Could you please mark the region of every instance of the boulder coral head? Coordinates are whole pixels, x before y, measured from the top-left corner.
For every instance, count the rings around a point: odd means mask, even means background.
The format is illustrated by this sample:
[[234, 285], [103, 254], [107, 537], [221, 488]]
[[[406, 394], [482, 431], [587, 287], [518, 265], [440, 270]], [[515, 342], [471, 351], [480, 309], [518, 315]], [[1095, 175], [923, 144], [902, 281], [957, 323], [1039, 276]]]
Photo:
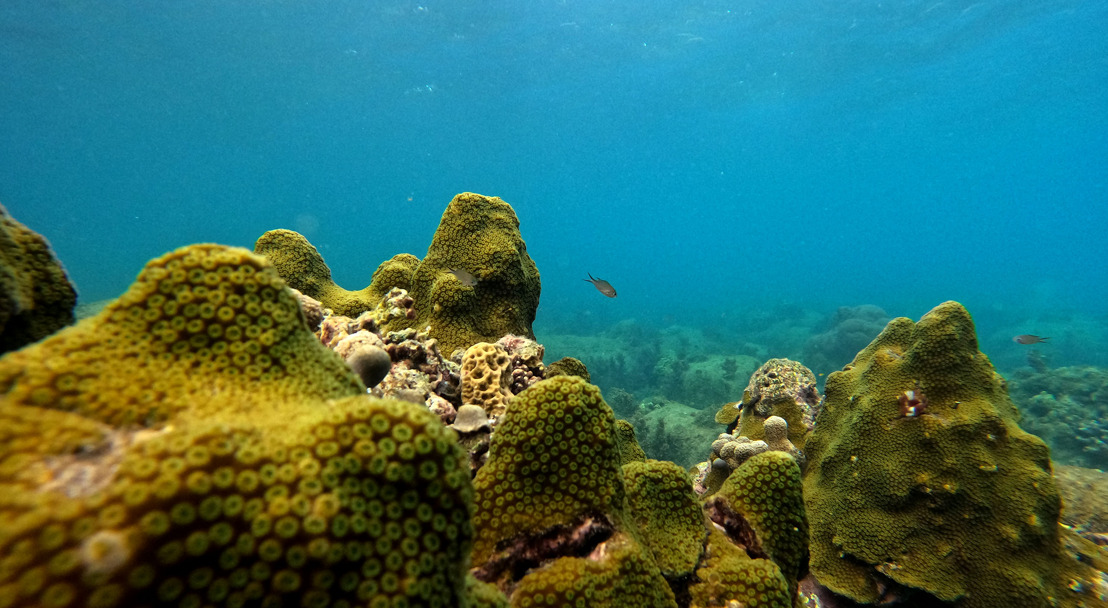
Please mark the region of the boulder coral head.
[[76, 291], [69, 281], [63, 268], [44, 238], [10, 216], [4, 207], [0, 205], [0, 353], [13, 350], [40, 339], [74, 322], [74, 309], [76, 302]]
[[[430, 324], [432, 336], [440, 342], [445, 353], [466, 348], [478, 342], [495, 342], [507, 333], [534, 339], [532, 327], [539, 301], [540, 279], [538, 270], [528, 253], [519, 229], [519, 221], [511, 206], [499, 198], [470, 193], [463, 193], [454, 197], [444, 212], [427, 253], [413, 273], [410, 294], [416, 302], [417, 315], [411, 326], [421, 328]], [[465, 270], [477, 283], [459, 280], [456, 270]]]
[[151, 261], [124, 295], [97, 315], [0, 359], [0, 548], [0, 606], [317, 606], [366, 605], [455, 606], [464, 604], [465, 566], [471, 543], [472, 488], [465, 457], [451, 433], [421, 405], [370, 398], [354, 373], [309, 331], [294, 296], [270, 265], [247, 250], [196, 244]]
[[1097, 573], [1066, 552], [1059, 520], [1060, 499], [1052, 477], [1048, 449], [1040, 439], [1021, 430], [1003, 380], [978, 348], [974, 325], [969, 313], [957, 302], [944, 302], [917, 322], [898, 317], [844, 369], [827, 377], [825, 403], [805, 447], [809, 461], [803, 485], [811, 527], [811, 570], [832, 591], [866, 604], [910, 599], [917, 603], [941, 601], [964, 608], [1103, 605], [1095, 596]]

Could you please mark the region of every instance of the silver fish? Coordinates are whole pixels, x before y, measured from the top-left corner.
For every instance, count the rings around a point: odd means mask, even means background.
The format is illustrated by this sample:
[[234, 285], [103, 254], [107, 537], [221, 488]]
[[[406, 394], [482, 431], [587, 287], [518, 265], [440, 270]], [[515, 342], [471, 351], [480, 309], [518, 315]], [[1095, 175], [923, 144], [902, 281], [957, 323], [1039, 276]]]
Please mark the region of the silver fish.
[[452, 274], [464, 287], [475, 287], [479, 281], [474, 276], [466, 270], [460, 268], [458, 269], [448, 269], [448, 272]]
[[608, 281], [601, 279], [592, 277], [588, 272], [589, 278], [584, 280], [593, 284], [596, 289], [609, 298], [615, 298], [617, 295], [616, 291]]
[[1024, 334], [1026, 335], [1018, 335], [1013, 337], [1013, 341], [1019, 344], [1027, 345], [1045, 342], [1051, 338], [1049, 337], [1041, 337], [1034, 335]]

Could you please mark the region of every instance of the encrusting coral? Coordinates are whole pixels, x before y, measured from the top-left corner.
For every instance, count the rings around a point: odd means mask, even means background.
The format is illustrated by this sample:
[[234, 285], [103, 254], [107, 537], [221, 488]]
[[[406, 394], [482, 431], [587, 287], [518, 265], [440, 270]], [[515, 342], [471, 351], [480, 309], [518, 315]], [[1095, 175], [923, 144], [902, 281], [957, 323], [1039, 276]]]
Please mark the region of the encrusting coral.
[[[1016, 425], [1018, 414], [987, 357], [979, 351], [973, 321], [960, 303], [947, 302], [930, 311], [917, 324], [906, 318], [896, 319], [842, 371], [830, 374], [826, 384], [826, 401], [805, 447], [808, 458], [804, 487], [811, 528], [811, 568], [822, 584], [861, 603], [892, 602], [911, 597], [917, 602], [941, 600], [963, 608], [1104, 605], [1096, 596], [1097, 574], [1067, 551], [1059, 521], [1060, 502], [1045, 444]], [[903, 410], [901, 398], [910, 390], [923, 407]]]
[[437, 418], [420, 405], [371, 398], [352, 371], [309, 332], [293, 294], [264, 260], [244, 250], [198, 244], [151, 261], [128, 292], [97, 315], [0, 360], [0, 602], [0, 606], [302, 605], [325, 606], [378, 605], [456, 606], [464, 603], [466, 559], [470, 548], [472, 491], [464, 454]]
[[45, 239], [13, 218], [4, 207], [0, 205], [0, 353], [8, 352], [45, 337], [65, 326], [73, 323], [76, 300], [76, 292]]

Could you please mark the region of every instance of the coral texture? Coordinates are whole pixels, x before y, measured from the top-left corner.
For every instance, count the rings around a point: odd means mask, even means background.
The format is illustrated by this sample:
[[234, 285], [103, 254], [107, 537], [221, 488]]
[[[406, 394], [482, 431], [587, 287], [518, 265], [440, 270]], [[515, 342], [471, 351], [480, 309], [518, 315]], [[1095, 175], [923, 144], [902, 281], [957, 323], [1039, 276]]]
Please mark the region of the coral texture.
[[817, 389], [816, 377], [808, 368], [797, 362], [786, 359], [769, 359], [751, 377], [742, 399], [742, 409], [735, 435], [748, 437], [753, 440], [765, 439], [764, 421], [771, 416], [779, 416], [787, 422], [789, 433], [788, 438], [796, 448], [803, 449], [808, 434], [811, 430], [818, 410], [821, 397]]
[[565, 375], [579, 377], [587, 381], [591, 381], [590, 375], [584, 363], [575, 358], [569, 357], [564, 357], [546, 366], [546, 378]]
[[[805, 479], [805, 498], [811, 525], [811, 568], [820, 581], [836, 592], [867, 603], [912, 596], [923, 602], [927, 595], [962, 607], [1073, 606], [1093, 601], [1092, 572], [1065, 553], [1058, 523], [1060, 500], [1051, 474], [1048, 450], [1041, 440], [1021, 430], [1016, 423], [1017, 413], [985, 354], [979, 353], [973, 320], [960, 304], [948, 301], [932, 310], [918, 322], [897, 318], [843, 370], [828, 376], [825, 403], [806, 448], [809, 461]], [[911, 390], [927, 407], [906, 413], [900, 401]]]
[[750, 557], [743, 548], [731, 543], [720, 530], [714, 528], [710, 531], [706, 551], [706, 557], [696, 572], [697, 580], [690, 588], [690, 608], [790, 608], [795, 605], [788, 584], [777, 565], [767, 559]]
[[467, 348], [462, 358], [461, 373], [461, 396], [463, 404], [480, 405], [490, 416], [497, 417], [504, 413], [513, 395], [509, 389], [512, 376], [511, 359], [506, 351], [498, 345], [484, 342], [480, 342]]
[[99, 314], [0, 360], [0, 571], [0, 605], [89, 606], [206, 605], [459, 605], [465, 584], [465, 562], [471, 542], [472, 487], [462, 451], [442, 424], [422, 406], [364, 396], [364, 387], [342, 361], [311, 334], [290, 291], [263, 259], [244, 250], [207, 245], [184, 248], [150, 262], [129, 291]]
[[4, 207], [0, 205], [0, 353], [8, 352], [43, 338], [73, 322], [76, 302], [76, 293], [64, 270], [44, 238], [10, 216]]
[[[410, 326], [420, 328], [431, 325], [431, 335], [439, 341], [444, 352], [451, 353], [456, 349], [464, 349], [478, 342], [495, 342], [507, 333], [534, 339], [532, 327], [539, 301], [540, 287], [539, 273], [527, 250], [519, 230], [519, 222], [512, 207], [501, 199], [472, 193], [463, 193], [454, 197], [444, 212], [427, 253], [414, 272], [410, 292], [416, 303], [417, 315]], [[462, 269], [475, 279], [475, 285], [468, 285], [452, 272]]]
[[644, 543], [650, 550], [658, 567], [667, 579], [691, 575], [699, 560], [707, 533], [704, 514], [686, 471], [678, 465], [666, 461], [646, 460], [624, 464], [623, 471], [628, 503]]

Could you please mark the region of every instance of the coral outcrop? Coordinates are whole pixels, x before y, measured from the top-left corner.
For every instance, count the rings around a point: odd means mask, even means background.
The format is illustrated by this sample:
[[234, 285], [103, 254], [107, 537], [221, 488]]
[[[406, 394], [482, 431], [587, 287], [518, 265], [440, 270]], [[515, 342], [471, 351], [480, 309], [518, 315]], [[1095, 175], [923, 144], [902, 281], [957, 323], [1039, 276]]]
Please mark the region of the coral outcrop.
[[412, 328], [423, 331], [426, 327], [448, 355], [479, 342], [494, 342], [509, 334], [534, 339], [532, 324], [536, 314], [541, 286], [538, 270], [529, 255], [519, 230], [519, 221], [510, 205], [499, 198], [470, 193], [456, 195], [446, 209], [423, 261], [409, 254], [400, 254], [381, 264], [375, 272], [370, 286], [358, 291], [348, 291], [336, 285], [321, 255], [302, 235], [288, 230], [273, 230], [262, 235], [255, 244], [255, 251], [268, 259], [290, 286], [319, 301], [339, 315], [354, 317], [373, 308], [392, 290], [403, 289], [414, 301], [410, 314], [392, 317], [382, 324], [382, 331], [389, 332]]
[[1043, 367], [1039, 369], [1023, 368], [1016, 370], [1009, 380], [1010, 396], [1022, 413], [1021, 427], [1043, 439], [1050, 446], [1052, 461], [1089, 468], [1108, 469], [1108, 397], [1108, 370], [1091, 366], [1071, 366], [1051, 369]]
[[[410, 292], [416, 303], [417, 316], [411, 323], [411, 327], [431, 326], [431, 335], [438, 340], [446, 353], [481, 342], [495, 342], [507, 333], [534, 339], [532, 327], [539, 301], [540, 287], [539, 273], [527, 250], [519, 230], [519, 222], [512, 207], [501, 199], [472, 193], [463, 193], [454, 197], [444, 212], [427, 253], [414, 272]], [[452, 271], [463, 270], [476, 281], [470, 286]]]
[[294, 296], [265, 260], [241, 249], [202, 245], [184, 248], [150, 262], [127, 293], [96, 315], [0, 360], [0, 565], [0, 606], [300, 605], [461, 605], [466, 588], [465, 565], [471, 542], [472, 489], [464, 454], [449, 431], [421, 405], [370, 398], [354, 373], [310, 332]]
[[0, 354], [13, 350], [43, 338], [73, 322], [76, 302], [76, 292], [44, 237], [31, 230], [13, 218], [4, 207], [0, 205]]
[[[862, 603], [941, 600], [963, 608], [1097, 605], [1095, 573], [1064, 550], [1064, 531], [1058, 524], [1060, 504], [1045, 444], [1016, 425], [1018, 414], [987, 357], [979, 351], [973, 321], [960, 303], [948, 302], [933, 309], [918, 322], [897, 318], [845, 368], [828, 376], [825, 403], [805, 447], [809, 462], [803, 484], [811, 528], [811, 568], [821, 582], [834, 591]], [[919, 407], [905, 409], [902, 404], [910, 393]]]
[[255, 243], [254, 251], [267, 259], [289, 286], [310, 297], [319, 301], [326, 307], [341, 315], [354, 317], [376, 306], [380, 300], [380, 294], [375, 292], [369, 287], [356, 291], [345, 290], [333, 281], [330, 269], [317, 249], [302, 235], [294, 231], [283, 229], [266, 231]]

